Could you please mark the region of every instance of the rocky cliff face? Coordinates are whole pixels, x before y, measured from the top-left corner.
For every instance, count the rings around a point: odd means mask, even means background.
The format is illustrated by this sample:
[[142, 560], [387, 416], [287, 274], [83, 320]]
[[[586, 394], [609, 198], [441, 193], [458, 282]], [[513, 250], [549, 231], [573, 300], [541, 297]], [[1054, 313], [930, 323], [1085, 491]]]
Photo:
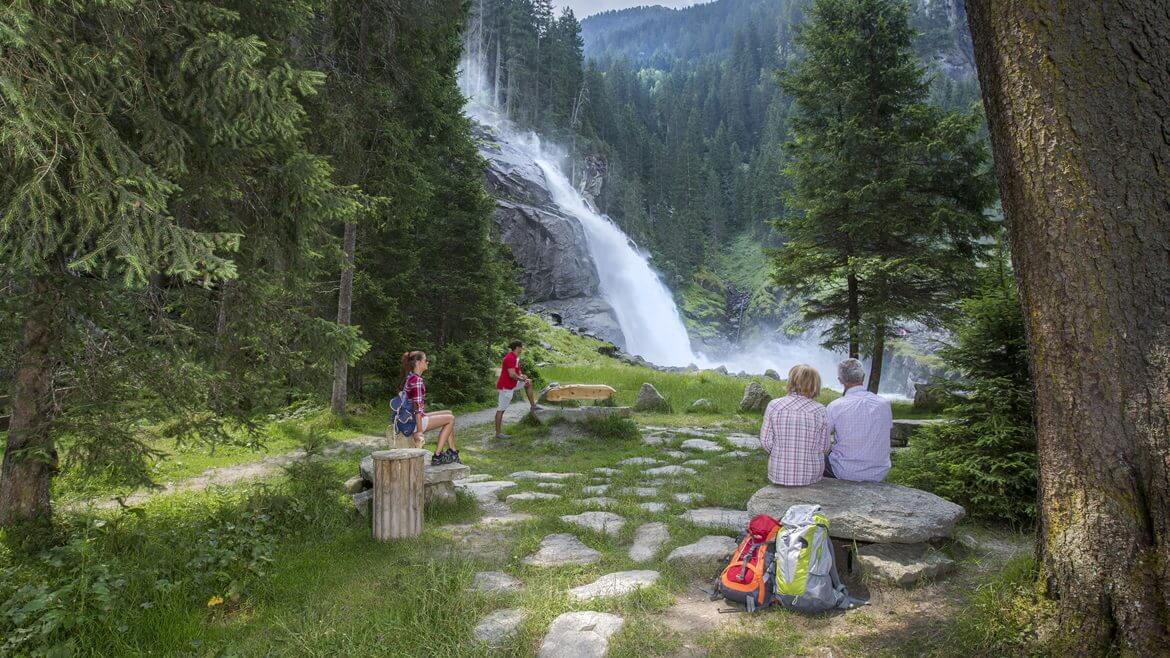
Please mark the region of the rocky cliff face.
[[480, 154], [488, 161], [485, 176], [487, 190], [496, 200], [494, 223], [497, 237], [509, 248], [520, 269], [525, 303], [535, 310], [544, 312], [563, 324], [624, 347], [624, 340], [613, 310], [598, 294], [599, 278], [587, 247], [584, 232], [578, 220], [564, 213], [551, 198], [544, 173], [528, 153], [500, 138], [489, 128], [477, 124], [475, 133], [480, 145]]

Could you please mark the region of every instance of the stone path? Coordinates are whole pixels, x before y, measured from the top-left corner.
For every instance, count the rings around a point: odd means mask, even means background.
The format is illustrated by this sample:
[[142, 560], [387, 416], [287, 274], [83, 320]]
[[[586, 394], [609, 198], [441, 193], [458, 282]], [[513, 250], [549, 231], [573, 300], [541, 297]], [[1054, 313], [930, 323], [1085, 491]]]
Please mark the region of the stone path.
[[[699, 507], [705, 496], [696, 492], [679, 491], [686, 476], [694, 476], [710, 467], [714, 458], [763, 456], [755, 436], [731, 433], [725, 440], [737, 449], [729, 451], [720, 442], [723, 433], [662, 428], [654, 445], [678, 445], [682, 450], [662, 450], [658, 455], [681, 462], [670, 464], [652, 457], [629, 457], [592, 470], [588, 474], [518, 471], [506, 479], [470, 478], [461, 485], [498, 513], [511, 501], [555, 501], [563, 497], [582, 507], [628, 510], [630, 504], [648, 514], [661, 514], [671, 506], [684, 508], [676, 518], [713, 532], [688, 544], [672, 543], [669, 523], [656, 521], [638, 524], [628, 545], [623, 548], [632, 562], [648, 568], [594, 574], [592, 580], [564, 590], [569, 602], [579, 604], [626, 596], [641, 588], [654, 587], [662, 578], [655, 565], [668, 564], [708, 586], [709, 580], [728, 560], [737, 543], [729, 534], [742, 532], [750, 517], [747, 510], [722, 507]], [[607, 655], [613, 636], [626, 622], [620, 615], [586, 610], [561, 614], [551, 622], [538, 649], [539, 657], [599, 657]], [[693, 585], [652, 622], [678, 634], [682, 648], [676, 655], [706, 655], [699, 636], [728, 623], [742, 623], [743, 616], [719, 614], [729, 606], [725, 601], [711, 601], [699, 585]], [[902, 587], [930, 581], [953, 567], [953, 561], [923, 543], [900, 546], [867, 546], [857, 558], [876, 577]], [[553, 567], [596, 564], [607, 557], [585, 542], [598, 543], [596, 535], [563, 532], [544, 536], [536, 550], [519, 561], [527, 567]], [[491, 611], [475, 626], [474, 637], [490, 647], [502, 646], [529, 618], [530, 612], [514, 607]], [[621, 537], [628, 522], [639, 520], [635, 510], [629, 519], [611, 511], [593, 510], [559, 516], [560, 522], [610, 538]], [[504, 572], [480, 572], [473, 577], [472, 590], [486, 596], [513, 596], [525, 586], [520, 580]], [[498, 501], [499, 492], [525, 480], [540, 491], [515, 492]], [[543, 517], [564, 510], [563, 504], [550, 504]], [[615, 491], [638, 500], [616, 499]]]

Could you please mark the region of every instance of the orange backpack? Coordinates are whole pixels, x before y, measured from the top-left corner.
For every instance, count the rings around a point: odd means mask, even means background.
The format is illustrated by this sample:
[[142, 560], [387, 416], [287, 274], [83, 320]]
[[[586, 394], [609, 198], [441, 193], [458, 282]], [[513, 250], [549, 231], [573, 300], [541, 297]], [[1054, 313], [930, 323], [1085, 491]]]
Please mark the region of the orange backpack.
[[775, 554], [775, 541], [782, 527], [775, 519], [767, 515], [757, 515], [750, 521], [746, 532], [741, 535], [737, 548], [733, 553], [730, 562], [722, 571], [715, 587], [716, 594], [730, 601], [745, 603], [749, 612], [771, 605], [774, 601], [772, 581], [774, 577], [773, 565]]

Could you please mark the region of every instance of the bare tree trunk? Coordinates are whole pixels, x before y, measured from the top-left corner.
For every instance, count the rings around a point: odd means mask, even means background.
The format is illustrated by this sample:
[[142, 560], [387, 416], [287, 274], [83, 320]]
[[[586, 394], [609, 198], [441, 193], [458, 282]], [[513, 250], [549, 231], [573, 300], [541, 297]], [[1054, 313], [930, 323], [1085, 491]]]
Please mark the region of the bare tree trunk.
[[23, 323], [21, 349], [12, 394], [12, 412], [3, 464], [0, 470], [0, 526], [33, 521], [51, 521], [50, 481], [58, 463], [51, 431], [56, 409], [54, 402], [54, 372], [56, 365], [56, 351], [61, 339], [60, 292], [49, 275], [43, 275], [33, 280], [28, 313]]
[[884, 350], [886, 335], [886, 325], [883, 321], [875, 327], [874, 332], [873, 347], [871, 357], [871, 366], [867, 390], [876, 394], [879, 388], [882, 375], [882, 371], [884, 358]]
[[1170, 64], [1170, 6], [1162, 0], [1119, 0], [1103, 3], [1039, 3], [1016, 1], [968, 0], [968, 14], [1027, 328], [1036, 394], [1041, 524], [1037, 547], [1047, 596], [1058, 602], [1060, 630], [1085, 654], [1103, 654], [1113, 646], [1132, 655], [1163, 655], [1170, 644], [1170, 338]]
[[[338, 305], [337, 323], [342, 326], [349, 326], [351, 319], [353, 281], [354, 269], [354, 258], [356, 242], [356, 223], [346, 223], [344, 227], [343, 246], [345, 260], [341, 274]], [[340, 356], [335, 363], [335, 374], [332, 391], [331, 406], [333, 413], [337, 415], [344, 415], [346, 411], [348, 367], [348, 356]]]
[[847, 275], [847, 286], [848, 302], [847, 315], [849, 338], [849, 357], [856, 359], [860, 357], [860, 317], [858, 283], [856, 275], [852, 272]]

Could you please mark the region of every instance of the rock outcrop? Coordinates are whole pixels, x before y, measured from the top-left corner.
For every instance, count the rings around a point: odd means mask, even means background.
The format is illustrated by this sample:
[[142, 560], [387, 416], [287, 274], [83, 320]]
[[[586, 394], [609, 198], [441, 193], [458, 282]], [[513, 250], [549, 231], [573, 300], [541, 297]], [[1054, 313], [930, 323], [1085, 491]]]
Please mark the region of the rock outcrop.
[[667, 401], [656, 389], [651, 383], [646, 382], [642, 384], [635, 401], [634, 409], [638, 411], [669, 411], [670, 407]]
[[740, 412], [753, 412], [762, 413], [772, 399], [771, 397], [759, 382], [753, 381], [745, 387], [744, 395], [740, 403], [739, 408]]
[[[485, 181], [487, 190], [497, 202], [493, 218], [496, 235], [508, 247], [521, 270], [520, 278], [524, 293], [524, 301], [534, 309], [552, 316], [555, 322], [579, 329], [618, 346], [624, 346], [624, 338], [612, 309], [598, 294], [599, 278], [586, 244], [583, 228], [578, 220], [564, 213], [550, 197], [548, 180], [539, 165], [523, 151], [495, 138], [489, 128], [476, 124], [474, 133], [480, 145], [479, 150], [487, 162]], [[586, 181], [587, 191], [597, 186], [596, 178], [604, 175], [604, 166], [599, 166], [594, 177]]]
[[864, 542], [914, 544], [950, 537], [956, 523], [964, 517], [966, 511], [960, 506], [928, 492], [883, 482], [854, 482], [827, 478], [811, 485], [798, 487], [768, 486], [757, 491], [748, 502], [748, 515], [767, 514], [779, 520], [790, 506], [798, 504], [819, 504], [830, 521], [830, 536]]

